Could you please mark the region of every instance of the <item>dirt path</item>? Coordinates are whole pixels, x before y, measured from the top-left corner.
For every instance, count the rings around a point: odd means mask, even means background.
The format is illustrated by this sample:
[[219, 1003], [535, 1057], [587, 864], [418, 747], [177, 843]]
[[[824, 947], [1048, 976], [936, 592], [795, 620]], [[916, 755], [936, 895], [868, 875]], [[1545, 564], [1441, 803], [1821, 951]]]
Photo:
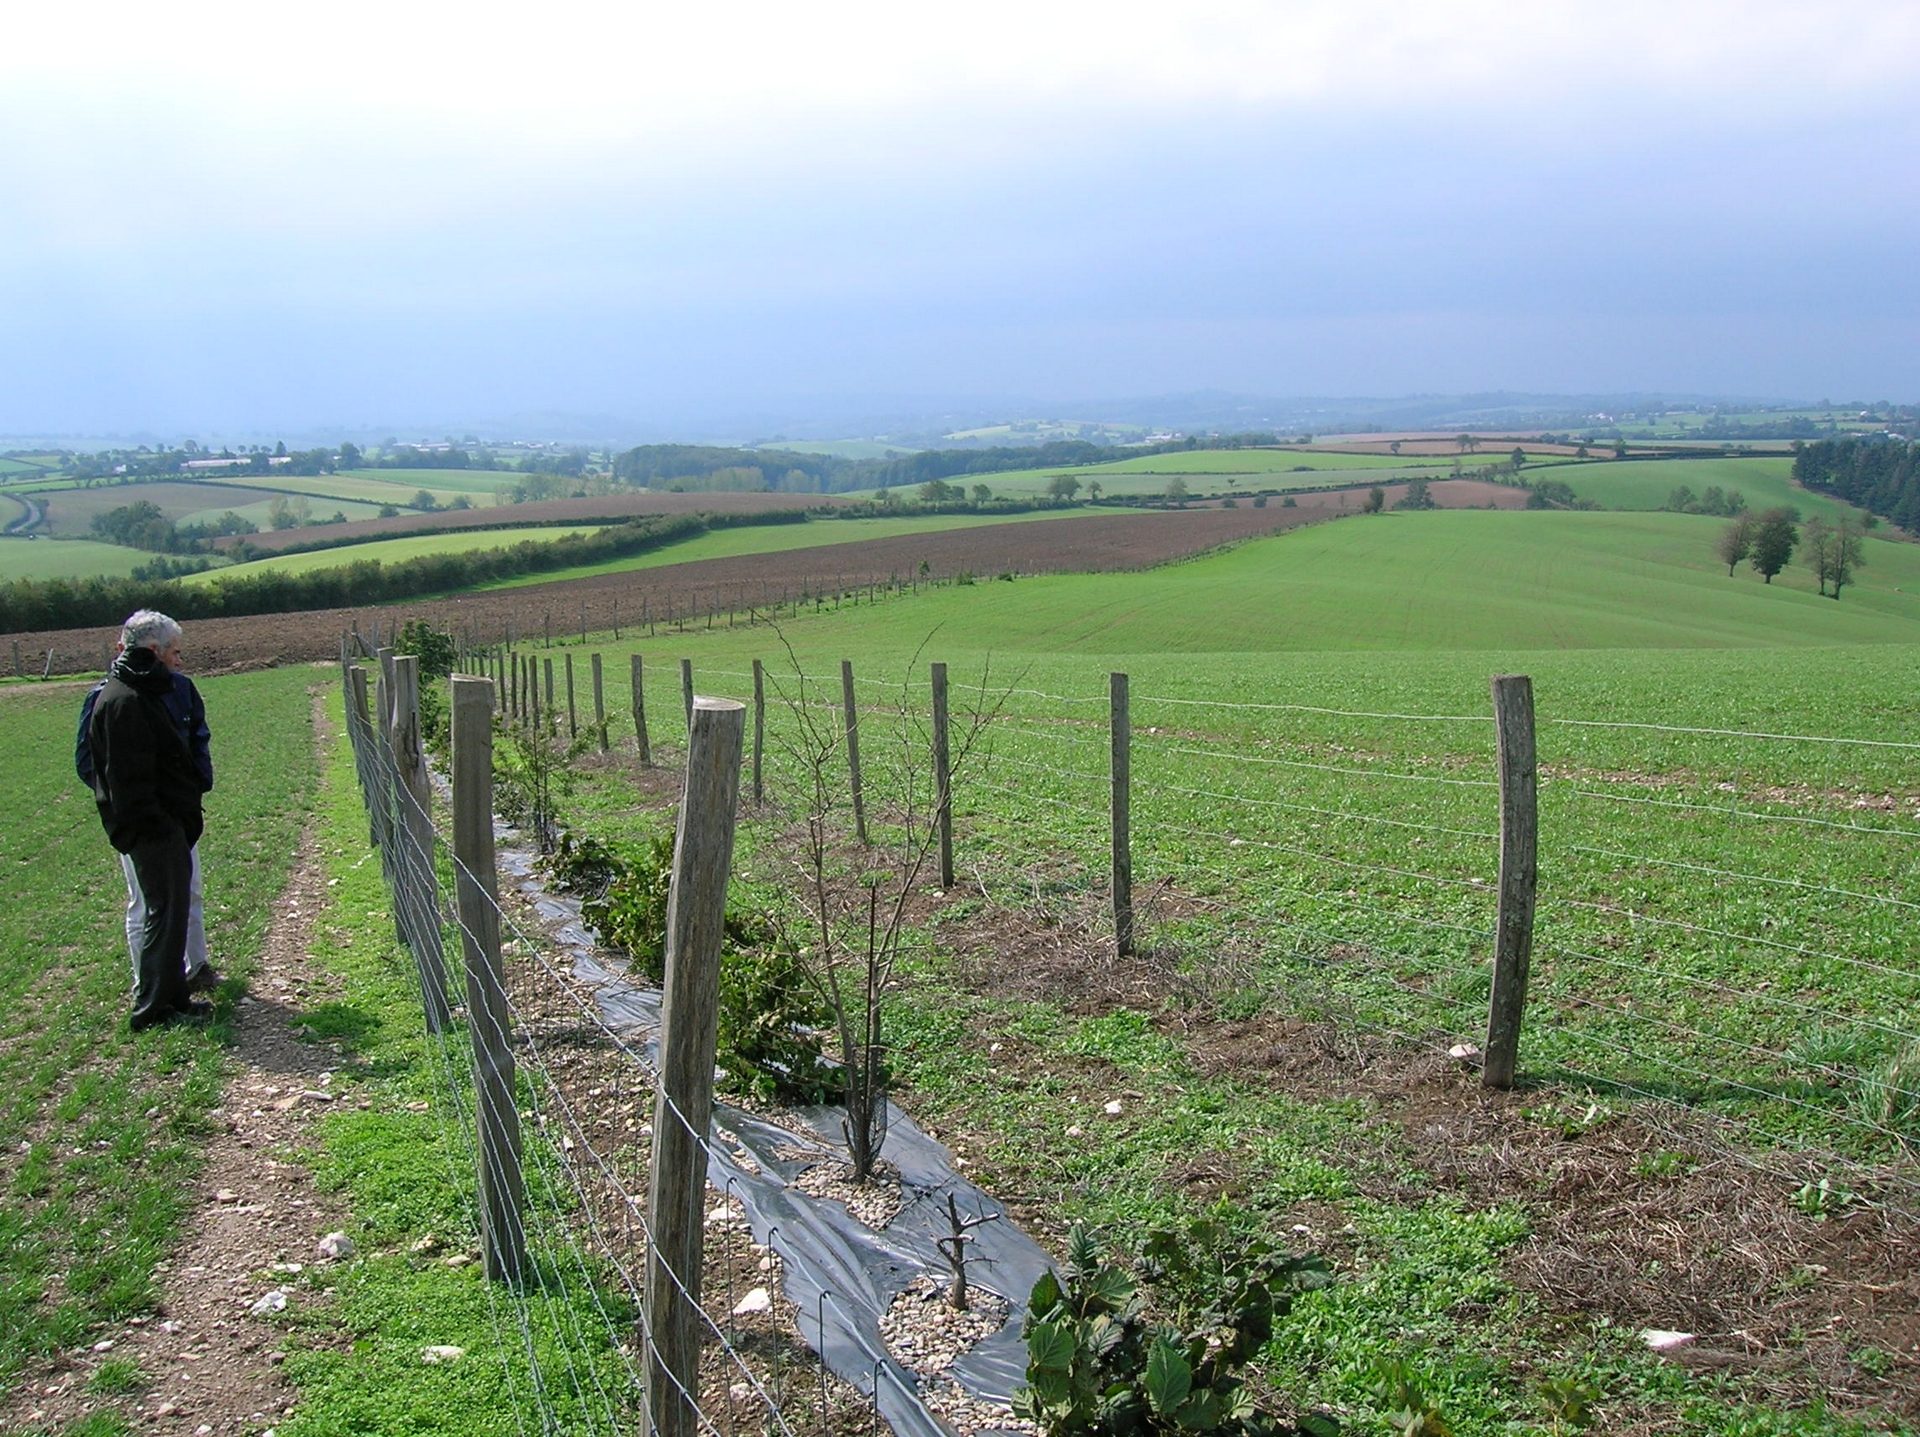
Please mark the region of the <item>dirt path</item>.
[[[290, 1269], [296, 1263], [309, 1278], [328, 1263], [318, 1253], [319, 1238], [347, 1225], [343, 1200], [316, 1190], [309, 1172], [293, 1158], [317, 1146], [316, 1122], [334, 1103], [368, 1103], [330, 1069], [339, 1057], [328, 1045], [303, 1040], [298, 1031], [305, 1011], [336, 996], [340, 986], [310, 956], [314, 920], [326, 893], [316, 826], [308, 825], [263, 954], [235, 1011], [223, 1105], [214, 1112], [205, 1165], [176, 1254], [155, 1270], [160, 1299], [155, 1312], [104, 1332], [96, 1343], [25, 1379], [0, 1410], [0, 1431], [25, 1423], [60, 1428], [109, 1407], [125, 1412], [138, 1432], [158, 1434], [260, 1434], [290, 1410], [296, 1393], [282, 1376], [283, 1334], [275, 1319], [254, 1319], [248, 1310], [267, 1293], [286, 1285], [292, 1303], [323, 1301], [324, 1281], [315, 1286]], [[140, 1388], [117, 1397], [92, 1392], [90, 1382], [104, 1362], [134, 1362], [146, 1380]], [[332, 736], [316, 715], [317, 743]]]

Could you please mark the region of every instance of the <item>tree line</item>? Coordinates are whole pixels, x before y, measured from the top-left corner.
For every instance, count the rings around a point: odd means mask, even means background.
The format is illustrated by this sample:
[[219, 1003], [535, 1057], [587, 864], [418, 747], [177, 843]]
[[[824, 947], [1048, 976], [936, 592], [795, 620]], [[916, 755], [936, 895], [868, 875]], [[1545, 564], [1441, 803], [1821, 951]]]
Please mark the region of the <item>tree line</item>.
[[1807, 488], [1832, 495], [1890, 521], [1910, 533], [1920, 534], [1920, 442], [1877, 439], [1845, 438], [1805, 444], [1794, 457], [1793, 478]]
[[[170, 579], [103, 578], [18, 581], [0, 586], [0, 633], [116, 625], [137, 608], [158, 608], [182, 620], [242, 616], [371, 605], [460, 590], [484, 582], [592, 564], [643, 553], [734, 520], [735, 516], [643, 516], [587, 535], [568, 535], [548, 541], [528, 540], [498, 548], [432, 555], [391, 563], [368, 559], [338, 567], [300, 573], [266, 572], [217, 580], [205, 586], [189, 586]], [[762, 516], [739, 516], [751, 522]]]
[[1770, 584], [1773, 577], [1785, 568], [1798, 550], [1805, 565], [1815, 573], [1821, 596], [1839, 600], [1842, 589], [1852, 582], [1857, 570], [1865, 566], [1864, 528], [1844, 518], [1836, 523], [1817, 516], [1801, 521], [1797, 510], [1786, 506], [1755, 513], [1741, 514], [1721, 532], [1716, 542], [1716, 554], [1731, 578], [1744, 560]]

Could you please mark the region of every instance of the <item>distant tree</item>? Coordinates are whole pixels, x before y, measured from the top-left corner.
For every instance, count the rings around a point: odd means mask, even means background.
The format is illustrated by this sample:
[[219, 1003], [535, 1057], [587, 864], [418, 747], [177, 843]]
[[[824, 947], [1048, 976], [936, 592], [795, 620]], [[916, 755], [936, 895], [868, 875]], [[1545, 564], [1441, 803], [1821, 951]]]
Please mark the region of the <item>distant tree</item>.
[[1395, 455], [1400, 455], [1403, 441], [1395, 440], [1390, 442], [1390, 451]]
[[1238, 500], [1230, 495], [1221, 500], [1221, 508], [1238, 508]]
[[382, 518], [388, 518], [397, 517], [399, 512], [397, 508], [391, 504], [385, 504], [379, 507], [377, 517]]
[[975, 483], [971, 489], [971, 498], [976, 503], [987, 503], [993, 499], [993, 492], [989, 486], [983, 483]]
[[1087, 485], [1090, 502], [1097, 502], [1100, 498], [1103, 491], [1101, 483], [1097, 480], [1090, 480]]
[[1509, 454], [1509, 466], [1515, 474], [1519, 473], [1524, 466], [1527, 458], [1524, 448], [1517, 446]]
[[417, 491], [410, 502], [410, 507], [426, 512], [434, 512], [439, 508], [438, 501], [432, 493], [422, 488]]
[[285, 445], [284, 441], [277, 441], [273, 453], [273, 457], [287, 457], [288, 452]]
[[1254, 496], [1253, 501], [1253, 507], [1258, 508], [1263, 508], [1267, 507], [1268, 497], [1265, 493], [1259, 493]]
[[1049, 479], [1047, 493], [1057, 502], [1070, 502], [1078, 492], [1081, 486], [1078, 479], [1068, 474], [1056, 474]]
[[1455, 442], [1461, 455], [1477, 450], [1479, 441], [1476, 437], [1468, 433], [1462, 432], [1455, 437]]
[[363, 454], [358, 446], [350, 442], [343, 442], [340, 447], [338, 465], [342, 469], [349, 469], [359, 467], [363, 461]]
[[448, 506], [449, 510], [468, 510], [472, 507], [468, 496], [464, 494], [458, 494]]
[[1668, 511], [1679, 513], [1688, 513], [1699, 512], [1699, 501], [1689, 486], [1681, 485], [1671, 490], [1664, 507]]
[[1393, 506], [1396, 510], [1429, 510], [1437, 507], [1429, 492], [1428, 480], [1421, 478], [1415, 478], [1409, 482], [1406, 492]]
[[1575, 458], [1584, 459], [1589, 457], [1588, 449], [1586, 445], [1582, 444], [1577, 447]]
[[1184, 479], [1177, 476], [1170, 479], [1165, 486], [1164, 495], [1166, 502], [1177, 505], [1183, 506], [1188, 496], [1188, 488]]
[[1628, 447], [1624, 439], [1615, 439], [1613, 446], [1613, 455], [1616, 460], [1627, 458]]
[[1738, 564], [1747, 559], [1752, 551], [1754, 536], [1754, 522], [1748, 517], [1743, 515], [1723, 529], [1716, 542], [1716, 553], [1719, 559], [1727, 564], [1729, 577], [1733, 577]]
[[1363, 512], [1370, 514], [1377, 514], [1381, 512], [1385, 503], [1385, 489], [1377, 485], [1371, 488], [1363, 505]]
[[277, 531], [295, 527], [296, 523], [288, 496], [277, 493], [269, 503], [268, 516], [270, 527]]
[[935, 477], [919, 485], [916, 493], [921, 503], [936, 504], [962, 499], [965, 492], [961, 486], [951, 484]]
[[1768, 582], [1789, 563], [1799, 539], [1797, 523], [1790, 509], [1776, 508], [1762, 512], [1754, 522], [1750, 560], [1752, 566]]
[[1815, 571], [1820, 595], [1827, 596], [1831, 585], [1831, 597], [1838, 600], [1842, 588], [1852, 581], [1854, 570], [1864, 564], [1863, 533], [1845, 519], [1836, 525], [1816, 516], [1805, 521], [1802, 531], [1801, 554], [1804, 563]]

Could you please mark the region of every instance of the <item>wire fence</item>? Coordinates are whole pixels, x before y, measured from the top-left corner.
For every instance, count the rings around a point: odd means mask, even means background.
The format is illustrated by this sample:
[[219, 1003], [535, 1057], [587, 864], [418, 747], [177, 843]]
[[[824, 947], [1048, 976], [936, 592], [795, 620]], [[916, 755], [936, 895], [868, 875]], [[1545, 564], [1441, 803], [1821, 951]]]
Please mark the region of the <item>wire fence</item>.
[[[1809, 1175], [1845, 1170], [1864, 1198], [1913, 1202], [1912, 1144], [1920, 1138], [1920, 974], [1910, 934], [1920, 862], [1920, 810], [1910, 769], [1916, 744], [1884, 738], [1591, 718], [1544, 708], [1538, 722], [1539, 885], [1521, 1063], [1530, 1084], [1685, 1105], [1764, 1150], [1794, 1152]], [[1145, 896], [1143, 957], [1229, 1008], [1280, 1002], [1443, 1051], [1483, 1043], [1500, 891], [1500, 786], [1491, 713], [1409, 712], [1394, 706], [1267, 703], [1137, 689], [1131, 697], [1131, 860]], [[972, 694], [995, 711], [977, 762], [953, 781], [957, 856], [966, 883], [998, 903], [1051, 903], [1058, 920], [1112, 935], [1106, 858], [1111, 822], [1108, 697], [1018, 681]], [[927, 728], [927, 694], [917, 673], [909, 680], [858, 677], [861, 725], [906, 739], [903, 761], [867, 772], [868, 802], [883, 811], [917, 778], [913, 748]], [[793, 703], [836, 708], [830, 687], [817, 684], [769, 699], [767, 724], [778, 727]], [[751, 701], [749, 673], [703, 668], [699, 689]], [[769, 792], [800, 781], [769, 739]]]
[[[555, 942], [516, 897], [494, 898], [491, 884], [464, 868], [448, 830], [444, 794], [423, 806], [399, 774], [381, 730], [353, 721], [350, 685], [348, 733], [403, 940], [416, 955], [487, 941], [453, 906], [435, 901], [425, 918], [408, 896], [407, 821], [428, 836], [427, 864], [443, 894], [465, 877], [482, 895], [508, 957], [502, 994], [514, 1076], [510, 1114], [495, 1107], [473, 1071], [479, 1051], [466, 1005], [451, 1003], [447, 1023], [428, 1027], [450, 1188], [464, 1196], [475, 1232], [487, 1234], [484, 1188], [521, 1186], [525, 1269], [486, 1286], [491, 1321], [521, 1433], [626, 1433], [645, 1423], [647, 1384], [671, 1381], [692, 1417], [688, 1429], [720, 1437], [750, 1432], [782, 1437], [874, 1432], [879, 1420], [872, 1389], [889, 1375], [877, 1369], [866, 1389], [836, 1377], [799, 1338], [807, 1318], [779, 1295], [782, 1260], [778, 1233], [757, 1242], [738, 1199], [726, 1191], [706, 1214], [701, 1281], [694, 1291], [665, 1264], [649, 1265], [648, 1154], [660, 1112], [692, 1135], [705, 1163], [721, 1151], [707, 1121], [694, 1122], [663, 1096], [656, 1064], [643, 1037], [610, 1022], [585, 983], [556, 961]], [[698, 1377], [691, 1383], [675, 1380], [648, 1319], [647, 1276], [665, 1274], [698, 1315]], [[483, 1131], [506, 1120], [520, 1132], [518, 1161], [507, 1160]], [[424, 963], [420, 993], [424, 1013], [436, 1007]]]
[[[1520, 1064], [1531, 1102], [1588, 1109], [1647, 1102], [1688, 1110], [1731, 1138], [1744, 1160], [1803, 1188], [1809, 1204], [1855, 1199], [1920, 1212], [1912, 1145], [1920, 1136], [1920, 973], [1911, 938], [1920, 820], [1906, 741], [1594, 719], [1552, 711], [1538, 718], [1538, 889]], [[1089, 975], [1114, 980], [1135, 969], [1158, 995], [1246, 1015], [1271, 1007], [1334, 1022], [1401, 1048], [1461, 1054], [1485, 1042], [1500, 908], [1501, 785], [1492, 715], [1213, 699], [1191, 692], [1132, 692], [1128, 839], [1138, 896], [1134, 953], [1117, 955], [1108, 849], [1114, 838], [1109, 694], [1058, 692], [1021, 679], [957, 687], [976, 743], [951, 782], [957, 886], [1078, 948]], [[554, 1281], [592, 1295], [593, 1331], [580, 1330], [582, 1308], [501, 1292], [497, 1319], [536, 1375], [526, 1399], [542, 1431], [563, 1404], [589, 1425], [632, 1412], [650, 1341], [634, 1320], [643, 1287], [646, 1109], [657, 1097], [648, 1057], [606, 1023], [588, 992], [553, 960], [551, 940], [499, 904], [500, 925], [517, 953], [508, 1002], [529, 1131], [529, 1245]], [[734, 1255], [711, 1262], [699, 1418], [704, 1430], [854, 1431], [877, 1421], [878, 1368], [864, 1392], [837, 1382], [793, 1336], [809, 1323], [791, 1304], [736, 1318], [733, 1293], [780, 1262], [723, 1205], [715, 1226]], [[847, 721], [836, 682], [769, 665], [761, 672], [708, 668], [693, 675], [699, 693], [764, 703], [763, 827], [794, 823], [819, 776], [798, 729]], [[933, 802], [928, 695], [918, 667], [899, 680], [854, 676], [868, 810], [881, 831]], [[679, 677], [649, 650], [647, 693], [654, 769], [669, 787], [683, 758]], [[610, 663], [602, 731], [624, 732], [604, 764], [635, 761], [627, 653]], [[461, 1152], [474, 1152], [472, 1094], [443, 1042], [448, 1102]], [[473, 650], [462, 661], [514, 688], [505, 655]], [[571, 1323], [580, 1345], [558, 1362], [539, 1335]], [[554, 693], [533, 682], [518, 723], [538, 704], [557, 725]], [[436, 862], [446, 871], [452, 855], [436, 829]]]

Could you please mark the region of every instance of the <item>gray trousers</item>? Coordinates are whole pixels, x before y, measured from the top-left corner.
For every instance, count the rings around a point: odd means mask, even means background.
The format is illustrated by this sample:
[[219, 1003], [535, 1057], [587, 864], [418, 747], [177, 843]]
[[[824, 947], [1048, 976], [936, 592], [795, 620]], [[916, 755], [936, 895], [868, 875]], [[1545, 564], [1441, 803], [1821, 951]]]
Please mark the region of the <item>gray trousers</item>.
[[[190, 850], [191, 870], [184, 969], [187, 978], [190, 982], [208, 962], [208, 951], [204, 922], [201, 868], [196, 844]], [[122, 854], [120, 858], [128, 894], [125, 918], [125, 933], [135, 986], [139, 983], [139, 965], [146, 923], [146, 908], [131, 856]]]

